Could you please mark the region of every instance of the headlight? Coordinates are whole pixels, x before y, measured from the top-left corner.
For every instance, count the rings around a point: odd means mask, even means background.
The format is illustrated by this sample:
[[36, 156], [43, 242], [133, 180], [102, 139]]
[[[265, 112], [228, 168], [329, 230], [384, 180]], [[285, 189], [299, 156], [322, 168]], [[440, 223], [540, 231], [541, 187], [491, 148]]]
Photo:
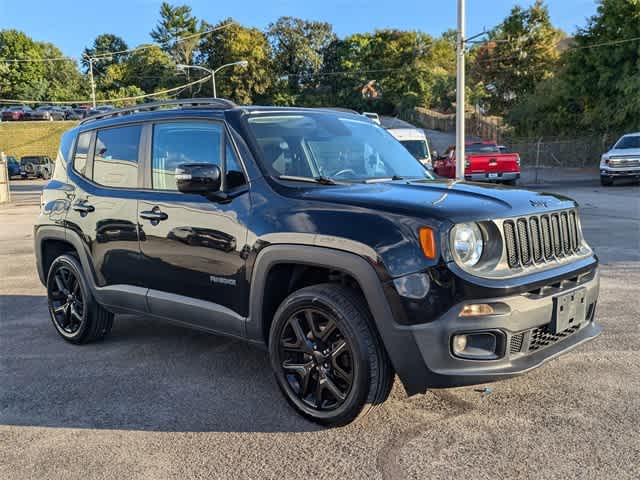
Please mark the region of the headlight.
[[484, 246], [484, 242], [481, 230], [476, 223], [464, 223], [454, 226], [451, 233], [452, 251], [457, 262], [468, 267], [474, 266], [480, 260]]

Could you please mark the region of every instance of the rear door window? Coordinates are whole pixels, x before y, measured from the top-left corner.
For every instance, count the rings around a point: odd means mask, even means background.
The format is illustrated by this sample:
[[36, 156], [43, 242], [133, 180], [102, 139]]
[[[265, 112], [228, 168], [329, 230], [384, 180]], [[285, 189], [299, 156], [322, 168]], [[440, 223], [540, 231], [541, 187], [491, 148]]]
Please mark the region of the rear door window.
[[93, 181], [98, 184], [109, 187], [122, 188], [134, 188], [138, 186], [138, 153], [142, 128], [140, 124], [99, 130], [96, 136], [93, 170]]

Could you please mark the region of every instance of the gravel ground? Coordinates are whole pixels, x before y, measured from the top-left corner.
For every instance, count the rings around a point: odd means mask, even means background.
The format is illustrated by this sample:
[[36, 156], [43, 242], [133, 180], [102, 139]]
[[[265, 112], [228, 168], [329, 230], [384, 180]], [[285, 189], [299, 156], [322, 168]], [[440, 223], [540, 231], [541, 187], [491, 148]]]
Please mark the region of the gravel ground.
[[[638, 186], [604, 188], [594, 185], [554, 185], [553, 189], [580, 200], [584, 233], [602, 260], [602, 284], [597, 319], [605, 328], [602, 336], [524, 376], [490, 385], [493, 393], [482, 393], [478, 387], [435, 391], [407, 399], [397, 381], [389, 400], [361, 423], [328, 431], [298, 417], [286, 404], [273, 381], [265, 352], [237, 341], [195, 332], [133, 316], [118, 316], [112, 333], [104, 342], [77, 347], [62, 342], [49, 322], [43, 288], [36, 278], [32, 248], [32, 223], [38, 209], [23, 197], [18, 206], [0, 206], [0, 479], [70, 479], [303, 478], [334, 477], [375, 479], [408, 478], [640, 478], [640, 328], [640, 206]], [[24, 183], [25, 195], [36, 195]]]

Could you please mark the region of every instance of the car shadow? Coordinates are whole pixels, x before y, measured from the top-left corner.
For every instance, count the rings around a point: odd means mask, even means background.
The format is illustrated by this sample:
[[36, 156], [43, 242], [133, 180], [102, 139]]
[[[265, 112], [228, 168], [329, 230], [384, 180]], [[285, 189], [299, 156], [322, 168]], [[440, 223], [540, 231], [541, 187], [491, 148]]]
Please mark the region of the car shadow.
[[79, 346], [66, 343], [51, 326], [45, 296], [1, 295], [0, 300], [0, 425], [157, 431], [293, 432], [312, 431], [322, 429], [295, 413], [278, 390], [270, 368], [267, 352], [242, 341], [190, 330], [159, 321], [132, 315], [117, 315], [111, 334], [102, 341]]

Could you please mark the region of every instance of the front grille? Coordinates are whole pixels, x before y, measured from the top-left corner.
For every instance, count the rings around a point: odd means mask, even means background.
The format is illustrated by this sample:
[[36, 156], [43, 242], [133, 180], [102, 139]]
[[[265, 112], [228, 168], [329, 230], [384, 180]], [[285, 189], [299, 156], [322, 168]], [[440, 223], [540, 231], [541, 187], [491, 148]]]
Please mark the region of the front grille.
[[575, 254], [580, 244], [580, 235], [577, 214], [574, 210], [503, 221], [503, 231], [508, 266], [514, 268], [551, 260], [555, 258], [567, 257]]
[[609, 161], [609, 166], [615, 168], [631, 168], [640, 167], [640, 158], [611, 158]]
[[530, 353], [553, 344], [562, 339], [576, 332], [580, 328], [580, 324], [576, 324], [561, 332], [554, 334], [549, 331], [548, 325], [541, 326], [532, 330], [528, 350]]

